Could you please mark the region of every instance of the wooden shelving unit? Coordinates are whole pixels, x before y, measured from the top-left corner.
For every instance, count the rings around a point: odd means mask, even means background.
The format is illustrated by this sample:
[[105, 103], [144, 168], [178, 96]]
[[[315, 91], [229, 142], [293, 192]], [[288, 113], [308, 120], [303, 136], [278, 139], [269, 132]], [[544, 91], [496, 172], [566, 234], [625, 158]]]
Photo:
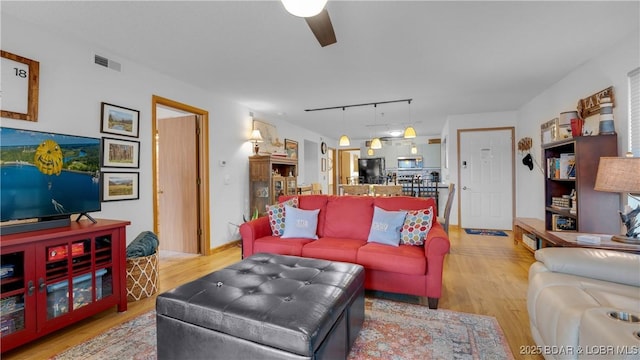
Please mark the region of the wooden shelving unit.
[[[602, 135], [598, 136], [583, 136], [547, 144], [542, 147], [544, 160], [543, 167], [551, 158], [559, 158], [564, 154], [574, 154], [575, 162], [575, 178], [558, 178], [551, 174], [548, 165], [545, 170], [545, 227], [547, 231], [554, 231], [553, 220], [558, 216], [575, 222], [575, 231], [585, 233], [616, 234], [620, 232], [620, 220], [617, 213], [619, 209], [619, 195], [614, 193], [602, 192], [594, 190], [595, 181], [600, 157], [611, 156], [617, 156], [617, 135]], [[552, 199], [571, 194], [572, 190], [576, 190], [576, 210], [574, 214], [568, 209], [559, 209], [553, 206]]]
[[276, 203], [280, 195], [295, 195], [297, 192], [297, 182], [298, 164], [297, 159], [271, 155], [258, 155], [249, 157], [249, 175], [250, 213], [253, 214], [256, 209], [261, 216], [265, 214], [267, 205], [271, 205]]

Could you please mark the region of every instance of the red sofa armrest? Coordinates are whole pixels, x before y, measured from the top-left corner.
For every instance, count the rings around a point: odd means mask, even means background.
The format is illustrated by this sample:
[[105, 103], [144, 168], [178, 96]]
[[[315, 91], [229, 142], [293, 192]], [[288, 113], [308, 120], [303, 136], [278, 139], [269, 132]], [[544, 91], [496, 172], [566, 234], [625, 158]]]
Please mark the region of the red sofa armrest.
[[447, 234], [441, 224], [436, 221], [432, 226], [428, 234], [424, 244], [425, 256], [427, 260], [427, 272], [426, 277], [427, 295], [431, 298], [440, 298], [442, 287], [442, 278], [445, 255], [449, 253], [450, 247], [450, 242]]
[[269, 222], [268, 216], [263, 216], [251, 221], [241, 224], [239, 229], [242, 240], [243, 258], [247, 257], [253, 254], [253, 245], [256, 239], [266, 236], [270, 236], [272, 233]]

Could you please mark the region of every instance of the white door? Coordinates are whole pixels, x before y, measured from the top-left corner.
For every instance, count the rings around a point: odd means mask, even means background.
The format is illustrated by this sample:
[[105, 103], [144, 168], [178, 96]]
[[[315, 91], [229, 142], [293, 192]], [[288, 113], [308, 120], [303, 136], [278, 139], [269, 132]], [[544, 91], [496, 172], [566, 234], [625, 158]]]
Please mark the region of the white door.
[[468, 131], [462, 130], [458, 131], [460, 154], [459, 170], [460, 210], [460, 223], [462, 228], [475, 228], [512, 230], [513, 216], [513, 128], [492, 130], [494, 129]]

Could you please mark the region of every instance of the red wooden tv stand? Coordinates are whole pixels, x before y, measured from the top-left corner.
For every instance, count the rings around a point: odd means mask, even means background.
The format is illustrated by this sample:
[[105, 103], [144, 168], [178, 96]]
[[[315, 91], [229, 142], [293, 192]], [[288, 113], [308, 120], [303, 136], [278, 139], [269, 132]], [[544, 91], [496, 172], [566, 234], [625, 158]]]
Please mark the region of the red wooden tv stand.
[[0, 236], [1, 275], [0, 280], [0, 318], [1, 350], [4, 352], [116, 305], [119, 312], [127, 311], [126, 274], [126, 228], [130, 221], [98, 220], [95, 224], [85, 219], [64, 227]]

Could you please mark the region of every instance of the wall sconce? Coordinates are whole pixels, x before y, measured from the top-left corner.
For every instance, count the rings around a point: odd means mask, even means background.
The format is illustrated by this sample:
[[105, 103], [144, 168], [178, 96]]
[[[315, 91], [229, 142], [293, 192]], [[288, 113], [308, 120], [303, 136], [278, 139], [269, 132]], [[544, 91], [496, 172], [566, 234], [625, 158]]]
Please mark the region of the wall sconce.
[[249, 141], [253, 143], [254, 145], [254, 155], [258, 155], [259, 151], [259, 147], [258, 143], [263, 142], [263, 139], [259, 130], [257, 129], [253, 129]]

